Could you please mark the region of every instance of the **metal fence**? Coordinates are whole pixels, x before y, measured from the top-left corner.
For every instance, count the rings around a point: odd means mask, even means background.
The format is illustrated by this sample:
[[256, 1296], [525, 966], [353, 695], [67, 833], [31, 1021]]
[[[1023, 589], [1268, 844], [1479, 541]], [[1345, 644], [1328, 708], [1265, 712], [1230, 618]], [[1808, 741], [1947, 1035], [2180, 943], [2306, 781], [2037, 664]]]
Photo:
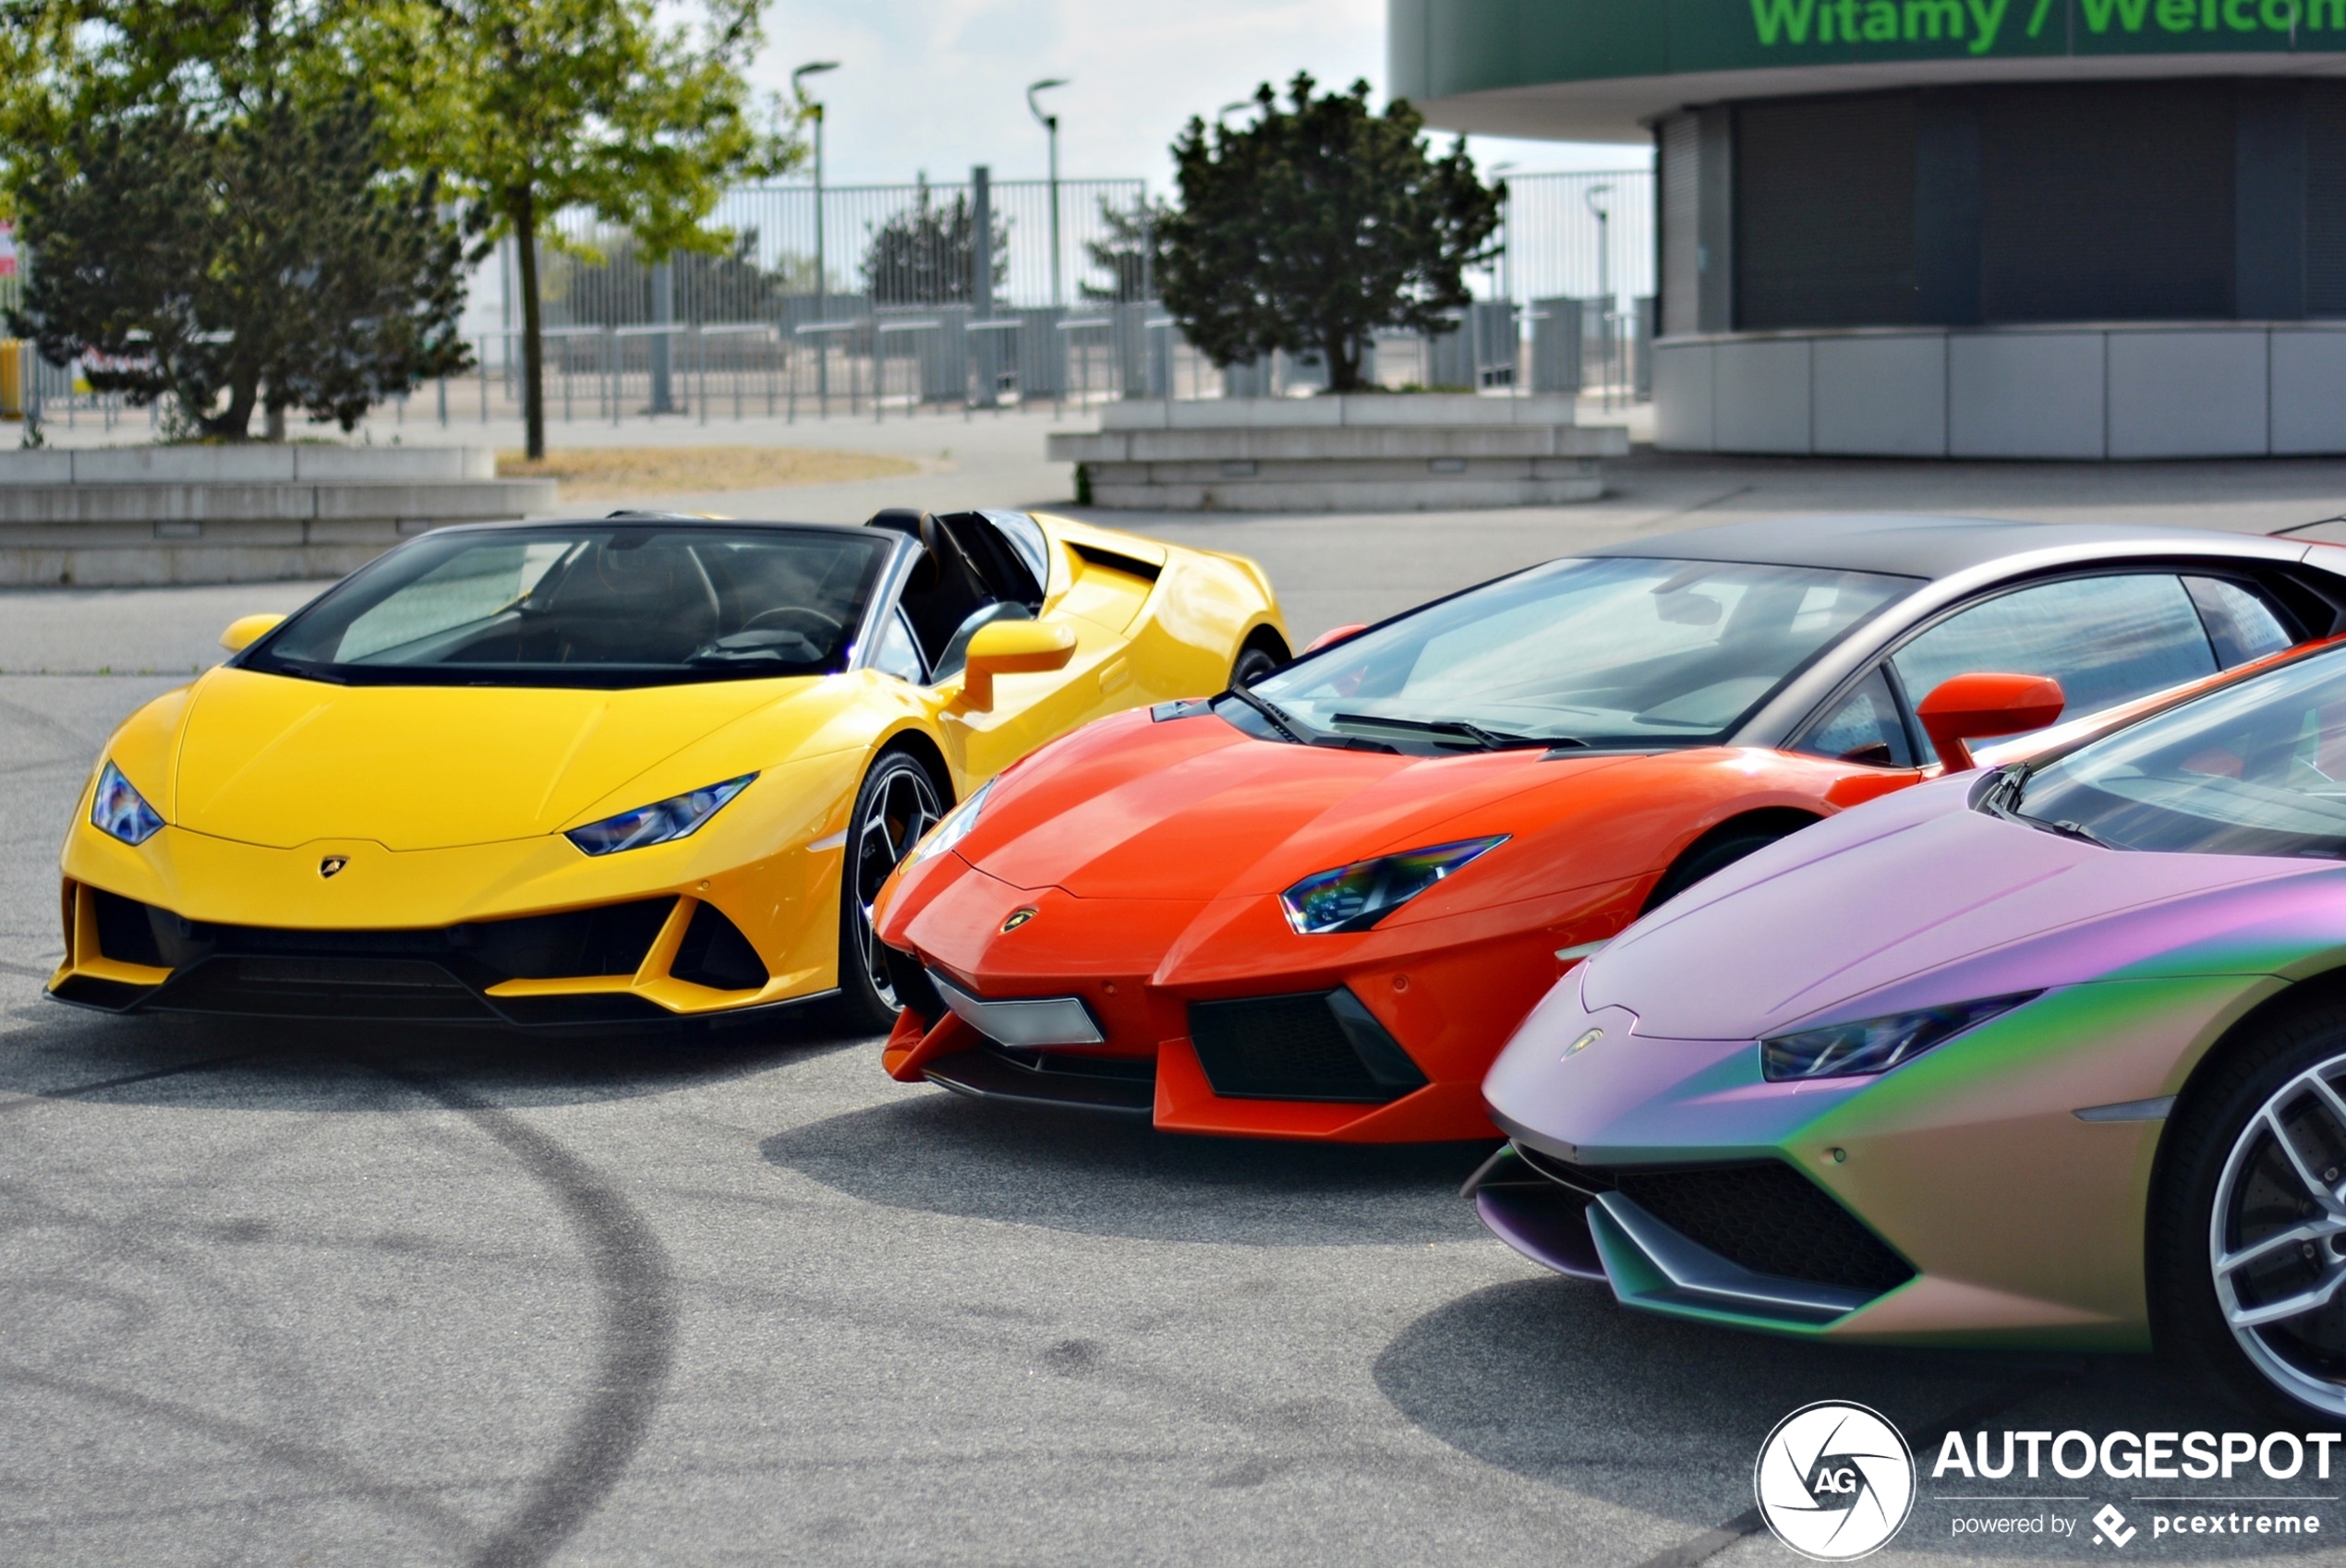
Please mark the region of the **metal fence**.
[[[1276, 354], [1255, 365], [1218, 369], [1185, 340], [1154, 296], [1150, 199], [1142, 180], [1064, 180], [1051, 181], [996, 181], [975, 169], [967, 182], [814, 188], [810, 184], [754, 185], [727, 193], [711, 218], [730, 237], [723, 248], [648, 262], [630, 238], [581, 213], [562, 213], [539, 256], [548, 419], [554, 424], [670, 415], [696, 418], [896, 416], [1046, 404], [1058, 409], [1130, 396], [1281, 395], [1326, 384], [1316, 356]], [[1652, 173], [1627, 171], [1509, 175], [1503, 254], [1476, 283], [1481, 296], [1449, 333], [1378, 333], [1364, 370], [1384, 386], [1583, 392], [1624, 402], [1650, 392], [1654, 256]], [[430, 384], [382, 411], [391, 423], [507, 420], [521, 414], [520, 292], [513, 247], [505, 245], [474, 282], [473, 373]], [[122, 418], [122, 400], [89, 392], [74, 368], [51, 367], [22, 355], [18, 400], [63, 423]]]

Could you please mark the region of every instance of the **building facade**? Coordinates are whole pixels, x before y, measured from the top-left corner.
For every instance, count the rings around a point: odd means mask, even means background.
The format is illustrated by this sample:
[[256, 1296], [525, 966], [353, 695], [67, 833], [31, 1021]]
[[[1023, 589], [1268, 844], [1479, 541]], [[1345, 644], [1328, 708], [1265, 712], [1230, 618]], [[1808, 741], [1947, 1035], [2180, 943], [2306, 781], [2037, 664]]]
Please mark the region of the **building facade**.
[[2346, 452], [2346, 0], [1389, 0], [1392, 87], [1443, 127], [1506, 136], [1652, 142], [1658, 152], [1660, 340], [1655, 363], [1657, 442], [1672, 449], [1853, 455], [2108, 459]]

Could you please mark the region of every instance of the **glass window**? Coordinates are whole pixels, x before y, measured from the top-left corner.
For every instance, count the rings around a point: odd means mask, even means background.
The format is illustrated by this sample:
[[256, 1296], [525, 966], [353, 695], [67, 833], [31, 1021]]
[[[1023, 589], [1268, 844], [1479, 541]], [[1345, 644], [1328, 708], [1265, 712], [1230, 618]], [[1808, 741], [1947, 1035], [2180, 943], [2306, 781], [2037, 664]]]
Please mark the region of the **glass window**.
[[2193, 600], [2175, 575], [2144, 573], [2066, 579], [2002, 594], [1939, 623], [1893, 654], [1892, 663], [1910, 699], [1919, 704], [1945, 680], [1965, 673], [1990, 672], [2051, 676], [2061, 682], [2066, 700], [2063, 718], [2075, 718], [2216, 671], [2217, 662]]
[[246, 667], [275, 673], [360, 683], [640, 686], [695, 681], [829, 673], [844, 668], [848, 644], [893, 540], [854, 529], [678, 525], [610, 521], [433, 534], [392, 552], [322, 595], [253, 649]]
[[2129, 850], [2337, 858], [2346, 855], [2346, 651], [2309, 657], [2186, 703], [2086, 745], [1989, 793], [1983, 804]]
[[982, 514], [1000, 534], [1027, 570], [1039, 592], [1047, 588], [1049, 551], [1048, 541], [1040, 525], [1027, 513], [1010, 512], [987, 512]]
[[1796, 751], [1831, 759], [1881, 766], [1914, 766], [1916, 762], [1906, 730], [1886, 677], [1879, 666], [1795, 746]]
[[[1788, 675], [1874, 612], [1918, 585], [1914, 578], [1772, 565], [1627, 558], [1556, 561], [1431, 606], [1293, 664], [1255, 684], [1252, 691], [1283, 711], [1305, 738], [1372, 740], [1397, 746], [1469, 749], [1492, 744], [1703, 744], [1722, 739]], [[1259, 729], [1265, 721], [1231, 698], [1219, 709], [1244, 728]]]
[[914, 684], [923, 683], [925, 673], [918, 645], [900, 609], [889, 611], [883, 624], [880, 642], [871, 664], [875, 669]]
[[2198, 611], [2220, 665], [2228, 669], [2288, 648], [2294, 641], [2272, 606], [2252, 589], [2229, 580], [2203, 577], [2185, 577], [2183, 581]]

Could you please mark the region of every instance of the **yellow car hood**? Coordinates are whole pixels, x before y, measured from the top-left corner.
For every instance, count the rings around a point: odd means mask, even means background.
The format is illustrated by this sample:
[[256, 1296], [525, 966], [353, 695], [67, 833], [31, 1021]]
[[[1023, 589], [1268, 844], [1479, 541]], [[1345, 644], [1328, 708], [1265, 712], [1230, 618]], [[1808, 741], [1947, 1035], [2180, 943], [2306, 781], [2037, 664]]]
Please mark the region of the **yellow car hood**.
[[618, 691], [536, 688], [345, 686], [223, 668], [198, 683], [181, 737], [169, 819], [190, 831], [260, 846], [288, 849], [322, 838], [366, 839], [396, 850], [440, 849], [526, 838], [570, 826], [577, 814], [682, 749], [754, 711], [797, 696], [818, 683], [816, 678], [728, 681]]

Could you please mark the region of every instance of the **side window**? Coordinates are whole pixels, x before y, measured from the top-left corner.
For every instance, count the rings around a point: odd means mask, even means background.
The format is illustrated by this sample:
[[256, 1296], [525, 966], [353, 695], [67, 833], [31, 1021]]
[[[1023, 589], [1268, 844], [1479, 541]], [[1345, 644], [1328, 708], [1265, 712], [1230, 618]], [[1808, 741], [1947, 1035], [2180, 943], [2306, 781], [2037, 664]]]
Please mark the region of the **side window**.
[[1917, 763], [1905, 724], [1884, 672], [1878, 666], [1859, 685], [1816, 723], [1793, 748], [1798, 752], [1836, 760], [1881, 766], [1910, 767]]
[[2219, 664], [2227, 669], [2286, 649], [2295, 641], [2271, 605], [2252, 589], [2226, 579], [2187, 576], [2182, 580], [2201, 617]]
[[925, 674], [925, 666], [916, 642], [901, 609], [891, 609], [886, 618], [879, 645], [872, 662], [872, 668], [914, 684], [923, 683]]
[[993, 528], [997, 529], [1031, 576], [1038, 593], [1047, 591], [1049, 551], [1048, 540], [1040, 525], [1027, 513], [1010, 512], [987, 512], [981, 514]]
[[2178, 577], [2164, 573], [2071, 578], [2000, 595], [1941, 621], [1893, 655], [1892, 663], [1907, 694], [1918, 704], [1946, 679], [1970, 672], [2005, 672], [2050, 676], [2060, 681], [2067, 700], [2063, 717], [2074, 718], [2217, 671], [2217, 659], [2195, 603]]

